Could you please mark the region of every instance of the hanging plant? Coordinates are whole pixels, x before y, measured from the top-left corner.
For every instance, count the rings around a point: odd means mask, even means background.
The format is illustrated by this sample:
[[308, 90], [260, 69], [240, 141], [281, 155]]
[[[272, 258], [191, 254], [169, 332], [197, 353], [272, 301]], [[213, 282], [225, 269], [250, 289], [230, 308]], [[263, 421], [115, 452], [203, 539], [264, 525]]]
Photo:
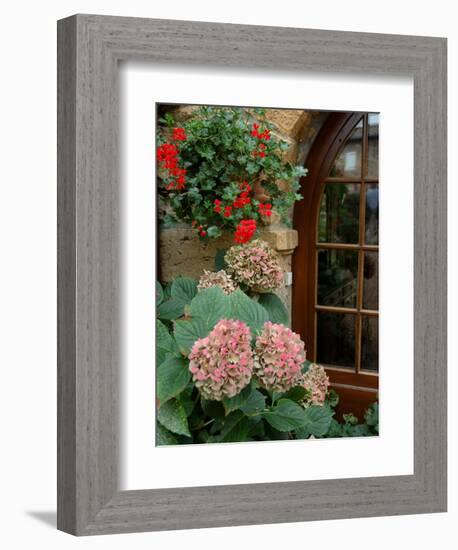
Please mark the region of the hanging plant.
[[162, 125], [157, 136], [157, 162], [159, 181], [159, 192], [161, 199], [169, 208], [162, 221], [165, 224], [184, 222], [191, 225], [202, 239], [219, 237], [224, 230], [234, 234], [234, 242], [241, 244], [248, 242], [254, 237], [260, 225], [269, 221], [274, 210], [286, 224], [287, 214], [295, 201], [302, 199], [299, 190], [299, 178], [308, 172], [301, 166], [295, 166], [283, 160], [282, 155], [290, 145], [272, 134], [273, 125], [264, 120], [264, 110], [253, 110], [255, 118], [243, 108], [201, 107], [195, 112], [195, 116], [179, 126], [169, 112], [161, 121]]

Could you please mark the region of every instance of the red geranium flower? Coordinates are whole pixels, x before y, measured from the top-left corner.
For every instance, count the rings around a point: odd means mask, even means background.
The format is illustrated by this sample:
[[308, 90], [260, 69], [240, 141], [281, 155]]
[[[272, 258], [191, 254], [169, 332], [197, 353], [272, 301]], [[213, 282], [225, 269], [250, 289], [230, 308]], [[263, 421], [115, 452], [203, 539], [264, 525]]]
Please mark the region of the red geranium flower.
[[173, 140], [176, 141], [185, 141], [187, 138], [186, 134], [184, 129], [180, 127], [175, 127], [177, 128], [173, 128]]

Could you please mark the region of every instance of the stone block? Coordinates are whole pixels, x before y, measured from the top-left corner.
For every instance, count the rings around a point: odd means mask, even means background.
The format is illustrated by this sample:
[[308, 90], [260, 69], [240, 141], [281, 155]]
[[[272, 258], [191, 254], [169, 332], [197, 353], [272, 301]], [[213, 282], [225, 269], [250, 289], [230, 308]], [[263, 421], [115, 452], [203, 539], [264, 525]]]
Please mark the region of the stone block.
[[273, 123], [281, 132], [294, 139], [298, 139], [300, 136], [304, 128], [311, 120], [311, 115], [309, 111], [290, 109], [266, 109], [265, 117], [268, 121]]

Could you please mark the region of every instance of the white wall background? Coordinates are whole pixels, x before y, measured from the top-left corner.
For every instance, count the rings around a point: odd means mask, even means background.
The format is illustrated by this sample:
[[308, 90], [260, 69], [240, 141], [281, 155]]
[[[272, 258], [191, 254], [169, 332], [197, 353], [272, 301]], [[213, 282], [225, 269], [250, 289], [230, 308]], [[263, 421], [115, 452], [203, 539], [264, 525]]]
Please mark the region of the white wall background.
[[450, 393], [449, 416], [450, 485], [448, 514], [231, 528], [76, 539], [55, 530], [56, 378], [56, 237], [56, 20], [74, 13], [86, 13], [183, 19], [375, 32], [445, 36], [449, 37], [449, 213], [449, 281], [458, 280], [457, 168], [453, 152], [458, 151], [458, 35], [452, 2], [445, 0], [428, 1], [368, 0], [330, 0], [320, 3], [286, 0], [280, 2], [235, 0], [229, 2], [176, 0], [172, 2], [77, 0], [38, 2], [16, 0], [3, 7], [0, 39], [2, 43], [2, 82], [0, 88], [1, 189], [0, 193], [0, 347], [2, 380], [0, 386], [1, 451], [0, 486], [1, 541], [4, 548], [85, 548], [124, 548], [126, 544], [140, 548], [248, 548], [277, 548], [281, 546], [352, 549], [397, 547], [404, 542], [420, 550], [455, 540], [458, 517], [458, 493], [456, 469], [458, 454], [458, 407], [454, 398], [457, 381], [458, 348], [457, 285], [450, 284], [450, 316], [449, 383]]

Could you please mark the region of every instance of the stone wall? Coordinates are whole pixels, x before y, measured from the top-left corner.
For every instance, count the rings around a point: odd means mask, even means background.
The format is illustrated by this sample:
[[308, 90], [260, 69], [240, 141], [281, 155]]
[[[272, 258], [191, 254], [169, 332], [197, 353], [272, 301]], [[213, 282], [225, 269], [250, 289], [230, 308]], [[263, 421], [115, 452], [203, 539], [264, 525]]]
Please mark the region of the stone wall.
[[[183, 225], [178, 225], [174, 227], [160, 230], [159, 245], [160, 276], [163, 281], [168, 281], [179, 275], [199, 278], [204, 269], [214, 270], [216, 252], [221, 249], [227, 249], [233, 244], [231, 236], [223, 237], [202, 242], [191, 228]], [[289, 148], [284, 153], [284, 159], [293, 164], [304, 164], [307, 155], [318, 131], [328, 114], [316, 111], [284, 109], [266, 109], [265, 118], [275, 126], [272, 133], [289, 144]], [[279, 293], [290, 309], [291, 303], [291, 286], [292, 278], [291, 271], [292, 255], [297, 245], [297, 232], [293, 229], [280, 225], [274, 217], [273, 223], [261, 230], [260, 237], [269, 242], [279, 255], [285, 272], [285, 284]], [[174, 117], [177, 121], [182, 122], [193, 116], [194, 111], [199, 107], [191, 106], [181, 106], [172, 110]]]

